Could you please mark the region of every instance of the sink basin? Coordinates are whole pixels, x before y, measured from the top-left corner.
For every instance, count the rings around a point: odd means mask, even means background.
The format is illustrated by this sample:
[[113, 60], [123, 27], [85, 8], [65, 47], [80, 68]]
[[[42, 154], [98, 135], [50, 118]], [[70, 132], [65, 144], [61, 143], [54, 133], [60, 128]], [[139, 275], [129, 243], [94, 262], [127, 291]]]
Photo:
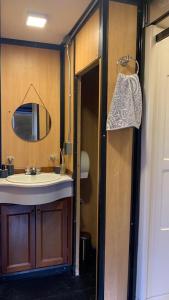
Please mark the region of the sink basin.
[[61, 199], [73, 196], [73, 180], [70, 176], [66, 175], [62, 175], [53, 173], [41, 173], [38, 175], [33, 175], [17, 174], [9, 176], [5, 178], [0, 179], [0, 203], [5, 203], [27, 205], [36, 205], [48, 203]]
[[5, 179], [9, 182], [14, 183], [28, 184], [28, 185], [44, 183], [50, 183], [58, 181], [63, 179], [63, 176], [59, 175], [61, 174], [49, 173], [43, 173], [36, 175], [32, 175], [18, 174], [9, 176]]

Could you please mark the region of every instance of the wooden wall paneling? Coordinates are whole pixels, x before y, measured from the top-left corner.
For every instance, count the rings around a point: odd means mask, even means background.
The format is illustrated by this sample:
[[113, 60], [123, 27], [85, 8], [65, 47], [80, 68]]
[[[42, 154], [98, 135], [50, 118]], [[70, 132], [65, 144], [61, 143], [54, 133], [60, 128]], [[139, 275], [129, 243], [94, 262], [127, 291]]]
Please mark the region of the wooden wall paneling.
[[[73, 41], [70, 47], [70, 51], [71, 69], [71, 96], [72, 94], [71, 103], [71, 136], [72, 150], [72, 154], [70, 155], [66, 155], [65, 157], [66, 169], [73, 173], [73, 150], [74, 132], [74, 43]], [[68, 97], [69, 92], [68, 87], [69, 87], [68, 78], [68, 62], [66, 50], [65, 48], [65, 141], [69, 140], [68, 139], [69, 121], [68, 102], [69, 101]]]
[[[128, 269], [129, 247], [130, 221], [131, 189], [132, 154], [133, 134], [133, 129], [129, 128], [130, 129], [125, 129], [113, 131], [107, 133], [107, 162], [106, 197], [106, 233], [105, 256], [105, 300], [127, 300]], [[116, 62], [120, 57], [128, 54], [135, 57], [136, 53], [137, 10], [137, 7], [132, 5], [119, 3], [110, 1], [109, 6], [109, 10], [108, 63], [108, 111], [109, 109], [116, 81], [117, 73], [117, 67]], [[131, 67], [120, 70], [120, 71], [128, 73], [132, 72], [134, 65], [130, 64]]]
[[35, 211], [34, 206], [5, 205], [4, 204], [1, 208], [2, 213], [1, 234], [2, 245], [1, 249], [2, 253], [2, 272], [7, 273], [20, 271], [32, 269], [35, 267]]
[[[43, 167], [53, 166], [49, 159], [50, 154], [56, 153], [57, 157], [57, 162], [59, 165], [60, 157], [60, 55], [59, 51], [56, 51], [9, 45], [1, 45], [1, 69], [2, 105], [2, 159], [5, 163], [7, 155], [11, 155], [15, 157], [15, 167], [19, 169], [24, 169], [25, 167], [33, 165]], [[33, 83], [43, 100], [47, 109], [51, 116], [52, 122], [51, 130], [47, 137], [41, 141], [33, 143], [24, 141], [17, 137], [13, 131], [11, 124], [12, 114], [21, 103], [30, 83]], [[26, 100], [30, 102], [36, 102], [41, 104], [37, 96], [33, 90], [31, 90]]]
[[90, 166], [89, 177], [85, 179], [81, 179], [81, 197], [82, 201], [81, 208], [81, 231], [85, 232], [89, 232], [91, 235], [92, 246], [96, 249], [97, 247], [97, 230], [98, 222], [97, 224], [98, 200], [98, 149], [99, 134], [98, 129], [99, 107], [99, 67], [98, 65], [82, 76], [81, 107], [81, 150], [85, 151], [88, 153], [90, 160]]
[[76, 74], [80, 72], [91, 64], [98, 59], [99, 55], [99, 37], [100, 23], [99, 10], [98, 8], [95, 12], [89, 19], [76, 36], [75, 41], [76, 45], [75, 56], [75, 72]]

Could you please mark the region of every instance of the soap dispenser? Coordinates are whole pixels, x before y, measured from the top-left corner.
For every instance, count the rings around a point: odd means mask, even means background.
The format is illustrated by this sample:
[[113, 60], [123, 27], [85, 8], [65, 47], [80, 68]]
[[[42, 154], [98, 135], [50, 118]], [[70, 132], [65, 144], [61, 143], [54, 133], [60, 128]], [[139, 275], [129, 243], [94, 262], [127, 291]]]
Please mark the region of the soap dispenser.
[[65, 156], [65, 152], [64, 147], [61, 151], [61, 164], [60, 173], [61, 175], [65, 174], [66, 169], [65, 164], [65, 159], [64, 154]]

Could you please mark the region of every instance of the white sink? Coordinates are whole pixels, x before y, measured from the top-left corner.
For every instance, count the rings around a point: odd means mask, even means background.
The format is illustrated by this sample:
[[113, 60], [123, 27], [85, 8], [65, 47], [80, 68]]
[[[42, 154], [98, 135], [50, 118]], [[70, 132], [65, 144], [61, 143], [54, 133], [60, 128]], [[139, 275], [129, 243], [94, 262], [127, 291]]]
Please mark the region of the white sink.
[[0, 179], [0, 203], [6, 203], [26, 205], [34, 205], [43, 204], [51, 202], [68, 197], [73, 197], [73, 180], [70, 176], [66, 175], [62, 175], [53, 173], [42, 173], [38, 175], [33, 175], [17, 174], [9, 176], [4, 179]]
[[30, 185], [46, 183], [51, 183], [56, 182], [60, 180], [63, 181], [64, 178], [65, 180], [65, 177], [59, 174], [51, 173], [42, 173], [40, 174], [36, 175], [32, 175], [18, 174], [9, 176], [5, 179], [9, 182], [14, 183], [16, 183], [26, 184]]

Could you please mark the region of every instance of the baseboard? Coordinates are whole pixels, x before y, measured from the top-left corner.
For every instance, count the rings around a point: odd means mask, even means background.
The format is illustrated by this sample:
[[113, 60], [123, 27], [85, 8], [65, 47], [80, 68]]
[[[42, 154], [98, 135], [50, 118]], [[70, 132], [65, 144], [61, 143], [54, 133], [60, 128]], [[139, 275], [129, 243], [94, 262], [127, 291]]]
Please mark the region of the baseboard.
[[72, 271], [72, 265], [63, 265], [59, 266], [53, 266], [51, 267], [34, 269], [26, 271], [19, 272], [7, 274], [2, 274], [0, 277], [0, 282], [4, 281], [15, 280], [31, 278], [37, 278], [42, 277], [51, 276]]

